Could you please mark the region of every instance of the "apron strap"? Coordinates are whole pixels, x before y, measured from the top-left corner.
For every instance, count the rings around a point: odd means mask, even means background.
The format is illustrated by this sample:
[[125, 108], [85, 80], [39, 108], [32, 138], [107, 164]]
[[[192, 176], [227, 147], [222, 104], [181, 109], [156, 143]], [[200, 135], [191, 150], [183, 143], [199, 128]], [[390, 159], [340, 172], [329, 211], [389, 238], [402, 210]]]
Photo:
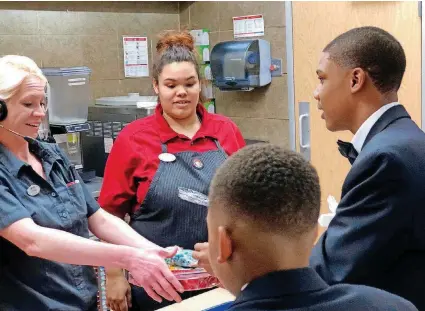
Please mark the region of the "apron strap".
[[167, 153], [167, 145], [163, 143], [161, 145], [162, 153]]
[[223, 152], [224, 152], [224, 151], [221, 145], [218, 140], [219, 139], [214, 139], [216, 138], [213, 139], [218, 149], [219, 150]]

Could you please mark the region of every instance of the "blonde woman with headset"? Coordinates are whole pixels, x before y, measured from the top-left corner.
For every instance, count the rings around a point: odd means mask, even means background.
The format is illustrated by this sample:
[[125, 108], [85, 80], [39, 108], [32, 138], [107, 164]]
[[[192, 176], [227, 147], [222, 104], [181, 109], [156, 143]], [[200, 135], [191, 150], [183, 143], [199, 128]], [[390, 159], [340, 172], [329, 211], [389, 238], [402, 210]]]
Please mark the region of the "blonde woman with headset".
[[[0, 58], [0, 310], [96, 310], [96, 298], [97, 288], [93, 266], [115, 267], [129, 270], [138, 282], [152, 298], [161, 301], [161, 296], [169, 300], [181, 301], [178, 292], [184, 290], [168, 269], [163, 259], [174, 255], [178, 248], [162, 248], [148, 241], [133, 230], [122, 220], [103, 211], [91, 195], [70, 162], [56, 144], [49, 144], [36, 140], [38, 130], [47, 109], [45, 98], [46, 79], [33, 60], [23, 56], [8, 55]], [[88, 239], [89, 230], [99, 238], [109, 243], [96, 242]]]

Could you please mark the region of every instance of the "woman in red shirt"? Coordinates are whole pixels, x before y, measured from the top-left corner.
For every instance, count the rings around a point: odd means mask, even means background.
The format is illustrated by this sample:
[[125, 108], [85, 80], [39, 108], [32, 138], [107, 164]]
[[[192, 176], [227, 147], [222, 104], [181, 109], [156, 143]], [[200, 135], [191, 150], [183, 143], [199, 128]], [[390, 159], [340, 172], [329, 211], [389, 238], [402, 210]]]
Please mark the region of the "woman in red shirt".
[[[114, 144], [107, 162], [99, 203], [107, 211], [122, 218], [128, 213], [131, 217], [130, 224], [138, 233], [160, 246], [178, 245], [186, 249], [193, 249], [195, 244], [208, 240], [206, 221], [207, 209], [197, 193], [207, 196], [210, 182], [216, 170], [230, 154], [246, 145], [238, 127], [227, 117], [208, 113], [200, 101], [201, 86], [199, 69], [192, 36], [186, 32], [168, 32], [162, 36], [156, 46], [157, 54], [153, 69], [153, 87], [159, 99], [154, 115], [134, 121], [123, 129]], [[142, 288], [129, 285], [121, 271], [107, 270], [107, 292], [109, 306], [115, 311], [127, 310], [133, 305], [133, 310], [155, 310], [170, 303], [158, 303], [148, 297]], [[190, 296], [191, 292], [183, 294], [182, 299]]]

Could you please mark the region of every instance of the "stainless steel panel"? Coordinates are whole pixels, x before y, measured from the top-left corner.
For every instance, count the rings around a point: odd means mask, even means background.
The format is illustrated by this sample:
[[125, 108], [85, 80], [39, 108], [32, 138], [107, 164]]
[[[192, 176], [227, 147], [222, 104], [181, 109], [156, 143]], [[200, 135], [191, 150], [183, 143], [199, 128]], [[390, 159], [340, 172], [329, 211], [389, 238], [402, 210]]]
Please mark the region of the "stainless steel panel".
[[131, 122], [153, 113], [152, 109], [148, 110], [139, 108], [132, 106], [121, 106], [117, 107], [109, 106], [92, 106], [88, 108], [88, 123], [90, 123], [91, 131], [83, 133], [81, 137], [84, 167], [88, 169], [94, 169], [97, 176], [103, 177], [104, 170], [109, 153], [105, 151], [105, 139], [116, 139], [122, 129]]

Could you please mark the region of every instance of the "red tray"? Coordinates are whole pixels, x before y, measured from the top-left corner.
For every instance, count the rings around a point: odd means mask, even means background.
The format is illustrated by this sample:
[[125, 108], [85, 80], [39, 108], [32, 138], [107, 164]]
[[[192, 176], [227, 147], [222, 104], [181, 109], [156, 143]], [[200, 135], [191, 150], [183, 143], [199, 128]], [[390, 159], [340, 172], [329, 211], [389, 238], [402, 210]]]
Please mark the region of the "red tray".
[[[207, 273], [205, 269], [201, 268], [183, 268], [174, 266], [169, 268], [182, 285], [185, 291], [193, 291], [207, 289], [215, 287], [220, 286], [219, 280], [215, 277]], [[130, 284], [138, 285], [134, 280], [130, 273], [128, 279]]]
[[220, 284], [219, 280], [215, 277], [208, 274], [205, 270], [201, 271], [191, 272], [190, 271], [184, 272], [173, 272], [178, 280], [183, 286], [185, 291], [193, 291], [207, 289], [219, 286]]

